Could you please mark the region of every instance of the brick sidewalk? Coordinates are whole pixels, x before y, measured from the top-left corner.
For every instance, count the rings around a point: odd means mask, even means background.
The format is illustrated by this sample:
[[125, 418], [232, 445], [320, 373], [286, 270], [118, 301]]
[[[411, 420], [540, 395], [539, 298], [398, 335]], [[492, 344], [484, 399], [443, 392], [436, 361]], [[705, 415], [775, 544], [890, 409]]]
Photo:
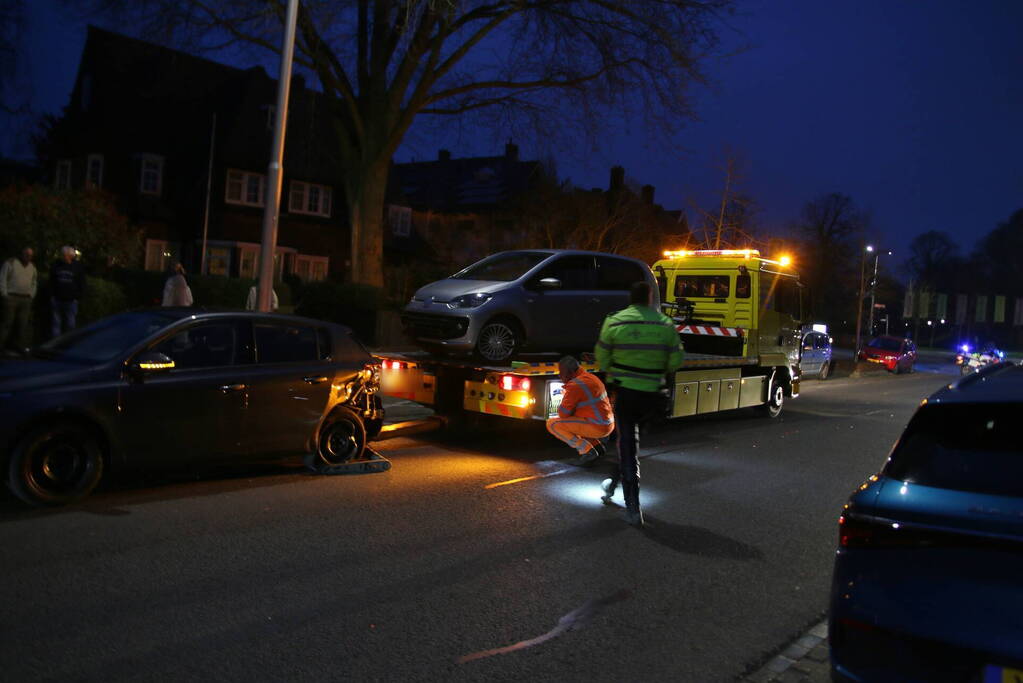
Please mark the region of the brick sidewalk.
[[830, 683], [829, 654], [827, 636], [827, 623], [824, 619], [806, 633], [788, 646], [779, 654], [773, 657], [759, 669], [741, 679], [741, 683]]

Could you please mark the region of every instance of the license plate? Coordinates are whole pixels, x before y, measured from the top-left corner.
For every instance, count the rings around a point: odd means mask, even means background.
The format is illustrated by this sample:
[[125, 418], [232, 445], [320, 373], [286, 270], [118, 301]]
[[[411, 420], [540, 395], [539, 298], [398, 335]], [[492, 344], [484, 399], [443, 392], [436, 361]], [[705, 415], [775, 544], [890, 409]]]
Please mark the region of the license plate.
[[564, 389], [563, 383], [559, 380], [552, 380], [547, 382], [547, 417], [556, 417], [563, 397]]
[[1023, 670], [1002, 667], [991, 665], [987, 665], [984, 670], [983, 683], [1023, 683]]

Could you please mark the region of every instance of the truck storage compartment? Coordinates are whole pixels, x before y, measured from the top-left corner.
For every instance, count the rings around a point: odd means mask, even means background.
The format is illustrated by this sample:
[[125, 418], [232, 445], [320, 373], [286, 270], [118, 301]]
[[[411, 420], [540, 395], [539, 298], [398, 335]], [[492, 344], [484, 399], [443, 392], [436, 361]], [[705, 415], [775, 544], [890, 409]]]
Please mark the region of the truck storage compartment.
[[719, 410], [727, 410], [739, 408], [740, 389], [741, 383], [739, 376], [734, 378], [724, 379], [720, 380]]
[[695, 415], [697, 412], [697, 406], [699, 390], [699, 382], [676, 382], [675, 386], [674, 407], [672, 415], [674, 417]]
[[719, 392], [720, 380], [715, 379], [713, 380], [703, 380], [699, 384], [698, 413], [707, 413], [719, 411]]
[[765, 376], [750, 376], [741, 378], [739, 397], [739, 407], [748, 407], [762, 405], [765, 401], [764, 388]]

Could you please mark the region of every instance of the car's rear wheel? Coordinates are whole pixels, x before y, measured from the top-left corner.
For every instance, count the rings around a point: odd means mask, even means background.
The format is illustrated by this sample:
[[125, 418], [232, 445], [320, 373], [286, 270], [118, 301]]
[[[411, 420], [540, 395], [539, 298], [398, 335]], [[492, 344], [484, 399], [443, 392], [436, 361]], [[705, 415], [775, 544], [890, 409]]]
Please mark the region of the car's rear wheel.
[[306, 458], [306, 465], [317, 472], [324, 472], [333, 467], [361, 459], [365, 448], [367, 439], [366, 430], [361, 418], [348, 408], [338, 407], [328, 418], [320, 430], [316, 452]]
[[830, 373], [830, 369], [831, 363], [826, 361], [822, 366], [819, 372], [818, 377], [819, 380], [825, 380], [829, 377]]
[[519, 326], [509, 318], [498, 318], [487, 323], [480, 331], [477, 339], [476, 352], [481, 359], [492, 362], [501, 362], [510, 359], [520, 348], [523, 337]]
[[23, 501], [36, 506], [51, 506], [67, 504], [84, 498], [97, 486], [103, 474], [103, 458], [101, 449], [94, 435], [84, 426], [71, 422], [58, 422], [32, 430], [19, 440], [12, 452], [8, 464], [8, 485], [12, 492]]

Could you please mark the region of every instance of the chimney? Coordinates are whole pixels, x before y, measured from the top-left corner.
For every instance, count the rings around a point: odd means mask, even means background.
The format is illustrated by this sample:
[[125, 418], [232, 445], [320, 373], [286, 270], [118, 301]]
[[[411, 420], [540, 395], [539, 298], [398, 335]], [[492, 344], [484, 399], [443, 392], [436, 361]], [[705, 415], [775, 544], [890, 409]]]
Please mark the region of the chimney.
[[446, 162], [451, 160], [451, 154], [450, 150], [444, 149], [440, 149], [438, 153], [438, 161]]
[[625, 172], [623, 166], [615, 166], [611, 168], [610, 177], [610, 184], [609, 191], [619, 191], [624, 188]]
[[519, 151], [518, 146], [514, 144], [509, 141], [505, 147], [505, 158], [510, 161], [519, 161]]
[[654, 199], [655, 187], [649, 184], [645, 185], [641, 188], [641, 197], [644, 204], [652, 205], [654, 203]]

